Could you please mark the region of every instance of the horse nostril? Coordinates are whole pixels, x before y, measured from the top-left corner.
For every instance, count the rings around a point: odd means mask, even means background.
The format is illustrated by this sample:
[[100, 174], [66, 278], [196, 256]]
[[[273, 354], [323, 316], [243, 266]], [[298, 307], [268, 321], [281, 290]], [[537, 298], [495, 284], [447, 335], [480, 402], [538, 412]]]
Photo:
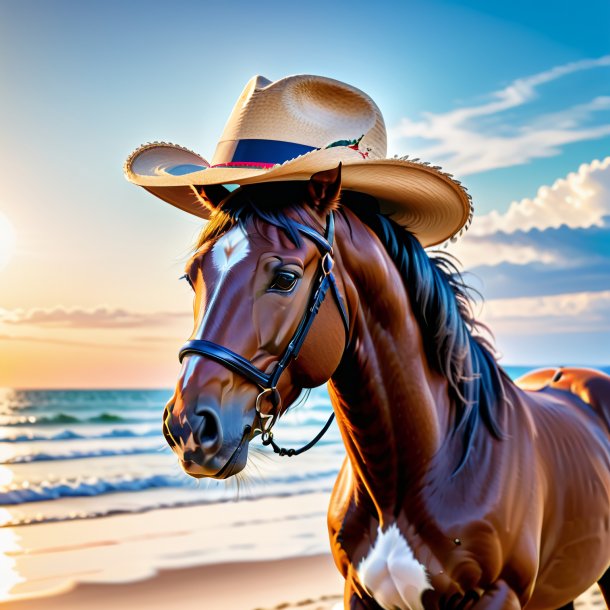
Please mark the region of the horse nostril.
[[200, 439], [202, 443], [213, 441], [217, 438], [218, 434], [218, 427], [215, 419], [208, 416], [204, 416], [204, 424], [200, 434]]
[[201, 423], [198, 429], [198, 434], [201, 447], [208, 450], [220, 446], [222, 442], [222, 434], [220, 422], [216, 413], [211, 409], [205, 407], [197, 410], [197, 415], [201, 416]]

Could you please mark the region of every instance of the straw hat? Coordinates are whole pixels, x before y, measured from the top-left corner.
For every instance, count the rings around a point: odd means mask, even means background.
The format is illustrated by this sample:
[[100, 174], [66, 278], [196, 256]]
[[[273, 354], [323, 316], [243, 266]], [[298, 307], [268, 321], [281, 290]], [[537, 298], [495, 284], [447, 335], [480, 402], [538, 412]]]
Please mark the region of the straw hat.
[[458, 234], [472, 218], [471, 198], [461, 184], [435, 166], [406, 158], [386, 159], [386, 129], [380, 110], [370, 97], [357, 88], [329, 78], [307, 75], [295, 75], [272, 82], [260, 76], [253, 77], [246, 86], [233, 109], [210, 164], [196, 153], [178, 145], [162, 142], [148, 143], [135, 150], [127, 159], [124, 168], [126, 178], [174, 206], [205, 219], [209, 217], [210, 211], [204, 199], [215, 185], [241, 186], [273, 181], [307, 180], [316, 172], [333, 168], [342, 162], [342, 188], [369, 194], [377, 199], [381, 210], [413, 233], [424, 246], [436, 245]]

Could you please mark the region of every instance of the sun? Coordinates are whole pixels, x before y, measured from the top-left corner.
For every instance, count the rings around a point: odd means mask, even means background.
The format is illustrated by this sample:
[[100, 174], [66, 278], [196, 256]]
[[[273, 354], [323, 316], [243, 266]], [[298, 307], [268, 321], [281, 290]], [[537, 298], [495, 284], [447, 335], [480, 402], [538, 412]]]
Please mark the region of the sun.
[[15, 247], [15, 233], [12, 225], [6, 216], [0, 211], [0, 271], [6, 266], [12, 257]]

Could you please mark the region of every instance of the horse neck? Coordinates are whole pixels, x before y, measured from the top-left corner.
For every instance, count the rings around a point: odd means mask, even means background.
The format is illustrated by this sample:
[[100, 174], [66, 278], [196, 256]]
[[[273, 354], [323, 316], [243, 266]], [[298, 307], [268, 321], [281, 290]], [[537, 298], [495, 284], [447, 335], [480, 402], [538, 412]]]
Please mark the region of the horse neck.
[[348, 211], [337, 230], [338, 271], [344, 286], [349, 309], [352, 314], [352, 338], [339, 368], [331, 380], [330, 391], [338, 422], [358, 487], [369, 496], [382, 521], [397, 512], [405, 495], [415, 494], [443, 440], [448, 426], [449, 410], [448, 386], [446, 380], [429, 368], [425, 354], [421, 333], [402, 280], [397, 269], [379, 240], [366, 226]]

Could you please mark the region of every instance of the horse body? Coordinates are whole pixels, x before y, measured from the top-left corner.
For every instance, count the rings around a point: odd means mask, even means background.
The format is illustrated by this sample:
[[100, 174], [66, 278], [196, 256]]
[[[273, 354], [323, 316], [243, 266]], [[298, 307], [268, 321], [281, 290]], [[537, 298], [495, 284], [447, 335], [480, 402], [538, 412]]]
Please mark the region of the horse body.
[[[350, 309], [358, 311], [353, 352], [347, 354], [331, 382], [331, 397], [348, 455], [333, 491], [329, 512], [329, 528], [334, 558], [346, 581], [346, 607], [370, 607], [360, 600], [369, 596], [358, 578], [358, 566], [373, 547], [378, 533], [395, 523], [420, 562], [427, 567], [432, 588], [424, 593], [426, 607], [444, 607], [452, 597], [455, 605], [470, 593], [486, 601], [505, 594], [507, 607], [557, 608], [570, 601], [599, 578], [607, 568], [610, 539], [607, 517], [610, 500], [610, 443], [599, 416], [582, 398], [594, 402], [610, 395], [610, 380], [599, 373], [567, 369], [561, 379], [536, 392], [525, 392], [503, 378], [508, 405], [499, 424], [507, 440], [496, 440], [484, 427], [478, 431], [469, 459], [457, 473], [452, 474], [462, 445], [450, 430], [451, 413], [446, 380], [429, 369], [421, 355], [422, 337], [404, 291], [388, 290], [387, 286], [401, 286], [389, 259], [375, 265], [390, 275], [359, 273], [374, 248], [383, 259], [386, 251], [365, 228], [345, 244], [340, 240], [347, 232], [337, 234], [342, 263], [358, 294], [357, 304], [351, 298]], [[597, 385], [599, 397], [575, 396], [565, 387], [569, 378], [573, 384]], [[524, 385], [540, 382], [541, 373], [524, 379]], [[358, 220], [350, 217], [351, 234]]]
[[[400, 271], [396, 256], [358, 212], [344, 207], [336, 215], [335, 276], [350, 319], [345, 333], [337, 304], [326, 297], [298, 356], [278, 379], [277, 392], [284, 404], [268, 404], [265, 409], [282, 413], [304, 387], [312, 387], [330, 379], [329, 391], [347, 453], [332, 495], [328, 518], [331, 547], [336, 564], [345, 577], [345, 608], [359, 609], [476, 608], [559, 608], [602, 577], [610, 559], [610, 378], [598, 373], [566, 369], [561, 380], [542, 372], [524, 379], [522, 385], [539, 391], [520, 390], [496, 366], [488, 351], [470, 337], [453, 293], [437, 270], [428, 270], [424, 250], [409, 260], [410, 274]], [[295, 220], [321, 233], [329, 210], [336, 209], [341, 179], [324, 175], [317, 184], [312, 176], [307, 201], [272, 214], [253, 207], [246, 216], [241, 208], [210, 226], [187, 271], [196, 290], [195, 327], [191, 338], [225, 346], [268, 373], [285, 351], [306, 308], [321, 254], [307, 238], [298, 243], [287, 234]], [[245, 467], [248, 443], [262, 430], [256, 384], [204, 355], [187, 354], [176, 391], [164, 414], [164, 432], [189, 475], [225, 477]], [[247, 227], [248, 245], [240, 241], [241, 255], [232, 268], [223, 271], [214, 261], [213, 249], [236, 227]], [[232, 249], [224, 244], [226, 258], [231, 258]], [[428, 287], [418, 276], [428, 274]]]

